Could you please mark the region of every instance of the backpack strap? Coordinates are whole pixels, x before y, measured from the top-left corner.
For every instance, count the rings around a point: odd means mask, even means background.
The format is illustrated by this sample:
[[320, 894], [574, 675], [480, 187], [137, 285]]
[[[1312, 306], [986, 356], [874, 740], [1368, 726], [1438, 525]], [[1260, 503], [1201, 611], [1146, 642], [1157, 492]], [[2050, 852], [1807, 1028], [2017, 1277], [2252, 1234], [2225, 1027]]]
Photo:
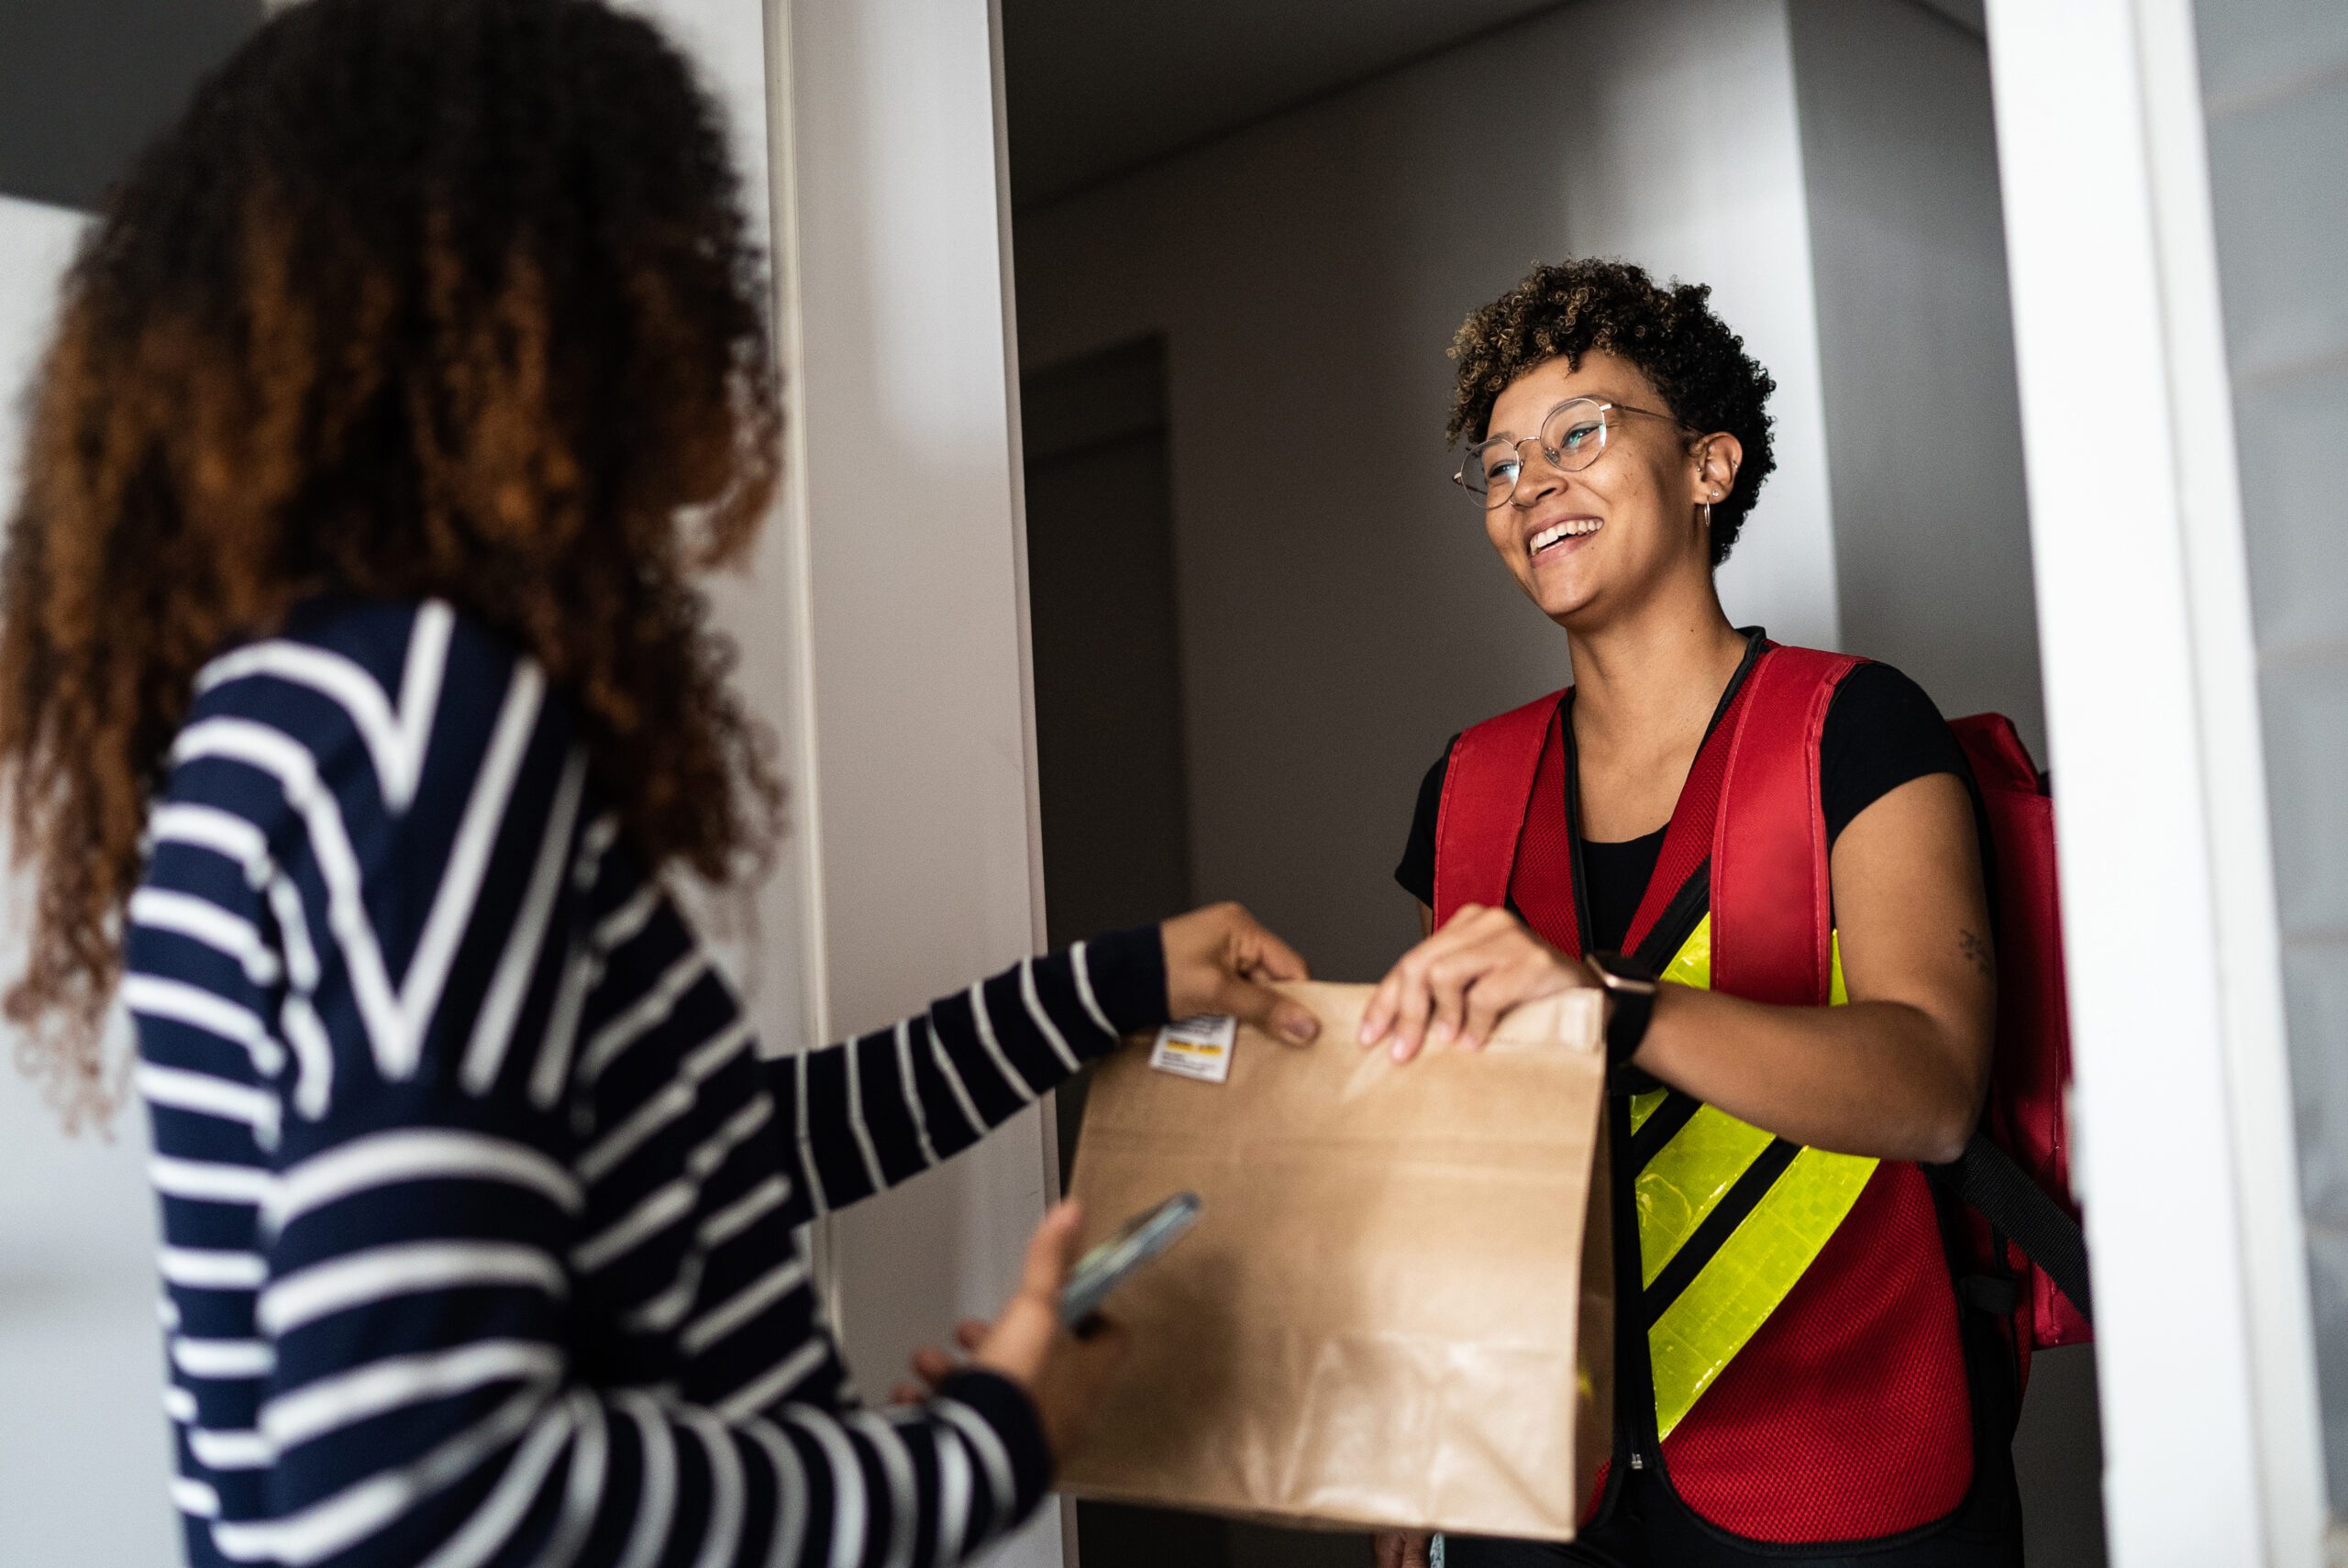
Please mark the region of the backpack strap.
[[1781, 1005], [1816, 1005], [1826, 1000], [1831, 989], [1833, 915], [1827, 836], [1821, 793], [1820, 748], [1826, 717], [1838, 684], [1862, 659], [1809, 649], [1778, 646], [1767, 652], [1747, 680], [1727, 754], [1711, 856], [1711, 970], [1714, 988], [1758, 1001]]
[[2086, 1320], [2092, 1320], [2087, 1249], [2081, 1226], [2010, 1155], [1982, 1132], [1976, 1132], [1955, 1163], [1923, 1167], [1932, 1179], [1977, 1212], [1999, 1231], [2020, 1246], [2034, 1266], [2050, 1279]]
[[1518, 845], [1547, 736], [1564, 694], [1560, 690], [1468, 728], [1454, 745], [1447, 763], [1435, 830], [1434, 925], [1439, 929], [1465, 904], [1502, 907], [1506, 902]]
[[1708, 872], [1722, 810], [1728, 759], [1752, 690], [1754, 676], [1779, 646], [1758, 637], [1735, 676], [1684, 780], [1645, 891], [1625, 933], [1623, 952], [1640, 954], [1693, 880]]

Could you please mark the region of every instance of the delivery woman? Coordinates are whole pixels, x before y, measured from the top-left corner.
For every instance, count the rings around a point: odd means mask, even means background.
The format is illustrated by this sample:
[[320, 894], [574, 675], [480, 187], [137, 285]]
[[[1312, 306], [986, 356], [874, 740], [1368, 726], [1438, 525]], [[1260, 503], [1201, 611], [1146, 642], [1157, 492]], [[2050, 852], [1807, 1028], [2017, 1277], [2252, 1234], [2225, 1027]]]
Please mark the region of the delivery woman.
[[778, 790], [692, 574], [746, 554], [773, 490], [779, 422], [759, 259], [740, 218], [714, 110], [651, 27], [590, 0], [310, 0], [263, 27], [113, 197], [69, 278], [6, 548], [0, 751], [17, 848], [39, 879], [28, 969], [8, 999], [23, 1057], [77, 1110], [112, 1090], [96, 1026], [116, 987], [138, 1025], [135, 1083], [152, 1126], [178, 1507], [190, 1562], [364, 1565], [960, 1563], [1033, 1509], [1115, 1348], [1059, 1332], [1056, 1297], [1075, 1229], [1065, 1209], [1039, 1230], [1022, 1288], [962, 1372], [925, 1356], [934, 1391], [888, 1410], [860, 1408], [810, 1280], [806, 1222], [949, 1158], [1131, 1031], [1180, 1012], [1243, 1012], [1300, 1040], [1315, 1025], [1254, 978], [1302, 975], [1290, 950], [1228, 905], [1027, 961], [858, 1041], [798, 1055], [761, 1052], [670, 882], [734, 878], [773, 843]]
[[[1429, 935], [1386, 976], [1363, 1023], [1363, 1041], [1407, 1057], [1429, 1043], [1477, 1044], [1512, 1006], [1575, 986], [1606, 989], [1618, 1347], [1613, 1454], [1574, 1546], [1448, 1540], [1451, 1568], [1575, 1562], [1671, 1568], [1789, 1562], [1924, 1568], [2019, 1563], [2019, 1523], [1998, 1368], [1962, 1324], [1934, 1197], [1918, 1163], [1953, 1159], [1974, 1129], [1988, 1082], [1996, 1000], [1980, 844], [1962, 754], [1925, 693], [1888, 666], [1833, 664], [1731, 624], [1714, 582], [1772, 466], [1768, 378], [1694, 285], [1659, 285], [1633, 265], [1585, 260], [1541, 268], [1464, 323], [1449, 434], [1468, 442], [1456, 479], [1501, 566], [1563, 634], [1573, 687], [1458, 735], [1429, 772], [1397, 879], [1418, 899]], [[1744, 847], [1719, 800], [1731, 745], [1759, 718], [1760, 690], [1823, 670], [1817, 744], [1801, 769], [1831, 885], [1832, 974], [1780, 974], [1750, 958], [1715, 977], [1711, 958], [1767, 947], [1768, 919], [1714, 931], [1714, 883]], [[1404, 1561], [1424, 1543], [1389, 1537], [1380, 1551]]]

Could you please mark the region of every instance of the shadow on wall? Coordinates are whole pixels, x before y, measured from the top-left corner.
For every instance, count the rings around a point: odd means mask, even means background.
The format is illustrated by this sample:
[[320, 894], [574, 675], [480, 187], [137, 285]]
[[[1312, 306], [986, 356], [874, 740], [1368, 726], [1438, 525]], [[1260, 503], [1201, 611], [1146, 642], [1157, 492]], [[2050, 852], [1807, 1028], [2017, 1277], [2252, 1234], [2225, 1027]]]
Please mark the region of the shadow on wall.
[[143, 145], [175, 116], [200, 78], [233, 50], [264, 18], [262, 0], [12, 0], [0, 9], [0, 193], [65, 206], [93, 209]]

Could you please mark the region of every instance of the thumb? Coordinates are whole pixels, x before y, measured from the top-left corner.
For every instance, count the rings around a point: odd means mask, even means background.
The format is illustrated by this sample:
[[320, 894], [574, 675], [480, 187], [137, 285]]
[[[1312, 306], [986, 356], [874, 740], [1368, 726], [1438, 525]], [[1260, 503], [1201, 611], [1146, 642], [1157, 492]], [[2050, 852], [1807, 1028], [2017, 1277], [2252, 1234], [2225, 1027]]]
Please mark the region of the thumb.
[[1271, 978], [1289, 982], [1311, 979], [1309, 968], [1301, 955], [1287, 943], [1258, 922], [1251, 922], [1252, 929], [1243, 933], [1241, 970], [1258, 969]]
[[1033, 1234], [1024, 1264], [1021, 1293], [1056, 1303], [1072, 1265], [1082, 1219], [1080, 1202], [1069, 1198], [1052, 1208]]
[[1260, 983], [1235, 977], [1225, 982], [1220, 998], [1224, 1010], [1241, 1021], [1295, 1044], [1308, 1044], [1317, 1038], [1321, 1029], [1320, 1020], [1310, 1009]]

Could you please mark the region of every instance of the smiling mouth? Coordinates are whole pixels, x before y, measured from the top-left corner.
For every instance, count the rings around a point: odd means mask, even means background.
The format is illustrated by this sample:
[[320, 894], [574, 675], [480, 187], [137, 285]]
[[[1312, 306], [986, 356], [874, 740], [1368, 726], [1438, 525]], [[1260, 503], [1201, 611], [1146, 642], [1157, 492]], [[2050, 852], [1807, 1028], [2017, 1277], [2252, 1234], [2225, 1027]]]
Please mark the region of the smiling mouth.
[[1600, 531], [1604, 525], [1602, 520], [1594, 518], [1578, 518], [1563, 521], [1534, 536], [1528, 543], [1529, 554], [1536, 558], [1545, 551], [1572, 538], [1587, 536]]

